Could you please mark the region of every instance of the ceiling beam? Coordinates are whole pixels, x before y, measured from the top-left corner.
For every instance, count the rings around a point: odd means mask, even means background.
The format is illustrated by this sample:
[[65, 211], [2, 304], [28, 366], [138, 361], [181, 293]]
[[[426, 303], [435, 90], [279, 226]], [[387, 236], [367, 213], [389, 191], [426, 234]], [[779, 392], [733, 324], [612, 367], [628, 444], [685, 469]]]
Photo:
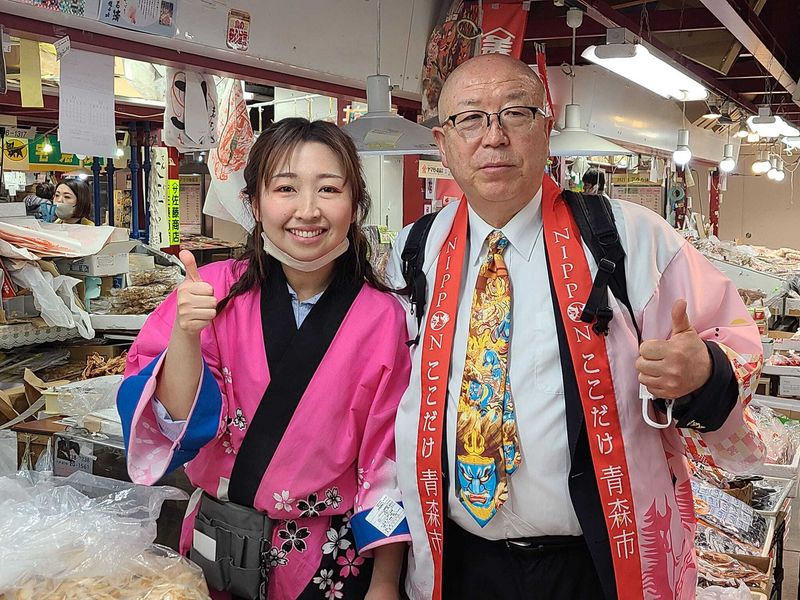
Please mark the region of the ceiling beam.
[[[157, 36], [150, 36], [154, 43], [146, 44], [125, 38], [92, 32], [0, 11], [0, 21], [8, 33], [40, 41], [52, 43], [66, 35], [70, 37], [71, 47], [93, 52], [138, 60], [144, 60], [171, 67], [193, 69], [223, 77], [232, 77], [255, 83], [308, 91], [347, 98], [365, 98], [366, 94], [363, 89], [317, 80], [310, 77], [284, 73], [254, 66], [248, 63], [240, 63], [187, 52], [183, 52], [164, 47]], [[402, 111], [412, 112], [419, 111], [421, 102], [393, 95], [392, 102]]]
[[798, 65], [792, 64], [786, 53], [750, 5], [747, 0], [700, 0], [707, 9], [715, 13], [717, 17], [734, 36], [772, 76], [784, 89], [793, 95], [797, 87]]
[[[739, 95], [727, 85], [728, 81], [722, 81], [714, 70], [693, 61], [654, 37], [649, 43], [673, 61], [695, 76], [698, 80], [717, 94], [728, 98], [746, 110], [752, 113], [758, 112], [755, 105], [746, 98]], [[586, 7], [588, 16], [604, 26], [611, 27], [617, 26], [625, 28], [633, 32], [639, 32], [639, 25], [638, 21], [618, 11], [605, 0], [577, 0]]]
[[[22, 107], [21, 95], [19, 90], [9, 89], [5, 95], [0, 96], [0, 113], [12, 113], [20, 119], [24, 119], [28, 117], [53, 117], [58, 118], [59, 112], [59, 97], [51, 93], [43, 93], [43, 107], [39, 108]], [[159, 125], [163, 123], [163, 108], [144, 106], [136, 104], [121, 103], [117, 100], [115, 104], [115, 115], [117, 123], [126, 123], [132, 121], [150, 121]]]
[[[703, 8], [681, 10], [668, 10], [650, 11], [649, 16], [650, 26], [649, 31], [654, 34], [659, 33], [702, 31], [724, 29], [723, 25], [707, 10]], [[525, 36], [526, 41], [545, 41], [555, 39], [571, 38], [572, 32], [566, 22], [566, 12], [564, 15], [550, 18], [538, 18], [534, 14], [529, 18]], [[577, 38], [600, 36], [605, 37], [606, 27], [596, 21], [586, 20], [577, 31]], [[642, 35], [646, 37], [646, 31]]]
[[[764, 78], [749, 78], [745, 79], [733, 79], [726, 82], [733, 90], [740, 94], [765, 94], [769, 91], [765, 83], [767, 83]], [[768, 79], [771, 84], [773, 94], [774, 93], [788, 94], [789, 92], [782, 88], [776, 86], [774, 80]]]
[[733, 64], [724, 76], [718, 77], [723, 80], [751, 78], [767, 78], [771, 77], [767, 71], [754, 58], [751, 57], [747, 58], [738, 58]]

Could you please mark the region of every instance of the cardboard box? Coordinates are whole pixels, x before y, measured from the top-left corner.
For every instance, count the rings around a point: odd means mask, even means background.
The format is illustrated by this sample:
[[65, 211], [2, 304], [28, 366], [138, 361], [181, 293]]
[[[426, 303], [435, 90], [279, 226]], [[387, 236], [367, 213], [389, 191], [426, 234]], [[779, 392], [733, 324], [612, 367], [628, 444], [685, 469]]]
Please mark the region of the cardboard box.
[[788, 397], [800, 397], [800, 377], [794, 376], [780, 376], [778, 391], [779, 396]]
[[800, 316], [800, 299], [788, 298], [785, 301], [785, 315], [790, 316]]
[[91, 354], [98, 354], [106, 358], [113, 358], [122, 354], [125, 350], [129, 348], [130, 344], [108, 344], [104, 345], [92, 344], [90, 345], [81, 345], [69, 347], [70, 355], [70, 360], [77, 361], [85, 361]]
[[75, 260], [65, 260], [59, 261], [59, 270], [64, 274], [103, 277], [128, 273], [130, 269], [128, 256], [131, 250], [137, 246], [139, 242], [135, 241], [108, 242], [97, 254]]

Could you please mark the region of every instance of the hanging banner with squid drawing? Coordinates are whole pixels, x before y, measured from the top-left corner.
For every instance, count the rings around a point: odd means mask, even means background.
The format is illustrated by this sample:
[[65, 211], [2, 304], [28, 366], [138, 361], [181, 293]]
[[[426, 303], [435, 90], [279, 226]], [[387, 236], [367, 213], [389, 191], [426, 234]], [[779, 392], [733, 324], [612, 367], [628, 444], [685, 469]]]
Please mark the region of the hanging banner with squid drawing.
[[242, 192], [245, 186], [244, 171], [249, 153], [255, 139], [244, 97], [243, 82], [230, 79], [221, 80], [219, 91], [220, 103], [219, 146], [209, 153], [208, 165], [211, 178], [211, 183], [203, 209], [205, 214], [238, 223], [248, 231], [252, 231], [255, 224], [249, 200]]
[[212, 75], [183, 70], [168, 68], [167, 73], [166, 107], [164, 115], [164, 143], [177, 149], [181, 152], [208, 150], [216, 147], [218, 138], [217, 133], [218, 104], [215, 81]]

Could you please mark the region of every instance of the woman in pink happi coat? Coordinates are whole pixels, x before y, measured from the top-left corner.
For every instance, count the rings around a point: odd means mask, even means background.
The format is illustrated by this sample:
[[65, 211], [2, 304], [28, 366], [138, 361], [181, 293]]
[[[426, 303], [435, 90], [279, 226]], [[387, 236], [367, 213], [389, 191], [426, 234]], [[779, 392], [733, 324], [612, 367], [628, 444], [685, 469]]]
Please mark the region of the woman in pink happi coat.
[[[271, 539], [260, 552], [266, 584], [259, 593], [273, 600], [365, 598], [372, 600], [398, 598], [399, 565], [409, 537], [395, 476], [394, 422], [396, 407], [406, 387], [410, 371], [403, 309], [378, 281], [367, 260], [367, 246], [361, 228], [370, 205], [353, 142], [333, 124], [289, 118], [270, 127], [254, 144], [245, 173], [246, 193], [251, 200], [256, 223], [249, 250], [241, 261], [216, 263], [198, 270], [190, 253], [181, 252], [188, 279], [149, 318], [130, 353], [125, 380], [117, 401], [123, 422], [130, 478], [149, 485], [182, 464], [198, 492], [192, 497], [181, 537], [181, 552], [198, 551], [209, 560], [229, 560], [207, 539], [193, 530], [201, 492], [218, 501], [245, 504], [249, 488], [251, 505], [274, 522]], [[272, 431], [276, 418], [260, 418], [251, 433], [257, 411], [281, 405], [294, 391], [298, 402], [285, 431]], [[257, 456], [239, 455], [271, 436], [278, 446], [262, 477], [246, 467]]]

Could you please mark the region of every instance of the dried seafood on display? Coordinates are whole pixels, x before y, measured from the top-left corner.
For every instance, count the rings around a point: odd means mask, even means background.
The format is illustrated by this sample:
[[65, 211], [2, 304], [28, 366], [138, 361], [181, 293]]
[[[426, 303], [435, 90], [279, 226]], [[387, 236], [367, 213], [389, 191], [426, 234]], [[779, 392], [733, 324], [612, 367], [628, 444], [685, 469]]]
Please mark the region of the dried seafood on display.
[[789, 248], [771, 249], [760, 246], [738, 245], [733, 242], [723, 242], [716, 238], [690, 240], [692, 244], [703, 254], [708, 258], [712, 258], [773, 275], [784, 277], [800, 271], [800, 251]]
[[113, 375], [124, 374], [127, 358], [127, 350], [119, 356], [111, 358], [104, 357], [97, 353], [94, 353], [87, 358], [86, 366], [82, 373], [81, 379], [88, 379], [108, 375]]
[[205, 600], [209, 597], [203, 573], [197, 566], [166, 548], [154, 546], [134, 558], [120, 571], [101, 576], [76, 577], [61, 579], [46, 579], [33, 575], [16, 589], [0, 596], [0, 600], [113, 600]]
[[733, 557], [723, 553], [697, 550], [698, 584], [702, 587], [713, 585], [725, 587], [738, 587], [740, 581], [751, 587], [758, 588], [766, 586], [768, 581], [768, 575], [762, 572], [752, 565], [745, 564]]
[[744, 289], [739, 288], [738, 291], [739, 294], [746, 306], [749, 306], [759, 301], [766, 299], [767, 295], [760, 290]]

